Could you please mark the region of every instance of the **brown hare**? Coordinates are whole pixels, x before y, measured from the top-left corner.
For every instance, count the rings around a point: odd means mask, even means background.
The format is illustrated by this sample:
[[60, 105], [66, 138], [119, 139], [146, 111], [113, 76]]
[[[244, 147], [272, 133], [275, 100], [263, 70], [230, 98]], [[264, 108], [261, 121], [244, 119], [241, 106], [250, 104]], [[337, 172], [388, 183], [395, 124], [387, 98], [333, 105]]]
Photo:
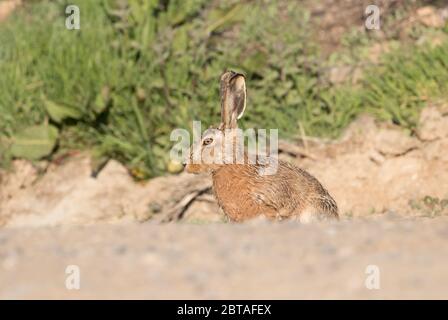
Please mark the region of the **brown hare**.
[[[207, 172], [212, 174], [214, 192], [218, 203], [228, 218], [233, 221], [244, 221], [262, 215], [270, 219], [279, 219], [293, 218], [303, 222], [308, 222], [316, 220], [338, 219], [338, 211], [336, 203], [323, 186], [311, 175], [305, 171], [287, 162], [278, 161], [275, 174], [261, 174], [263, 165], [258, 162], [254, 164], [247, 163], [248, 156], [246, 151], [242, 151], [245, 161], [241, 162], [230, 161], [230, 163], [215, 161], [211, 158], [216, 157], [216, 151], [225, 148], [228, 143], [234, 144], [231, 149], [233, 153], [239, 152], [236, 141], [237, 137], [234, 133], [237, 128], [237, 120], [243, 115], [246, 105], [246, 93], [245, 76], [228, 70], [221, 77], [220, 91], [221, 97], [221, 123], [217, 128], [206, 130], [202, 135], [200, 143], [192, 146], [185, 170], [190, 173], [196, 173]], [[230, 157], [235, 160], [234, 153]]]

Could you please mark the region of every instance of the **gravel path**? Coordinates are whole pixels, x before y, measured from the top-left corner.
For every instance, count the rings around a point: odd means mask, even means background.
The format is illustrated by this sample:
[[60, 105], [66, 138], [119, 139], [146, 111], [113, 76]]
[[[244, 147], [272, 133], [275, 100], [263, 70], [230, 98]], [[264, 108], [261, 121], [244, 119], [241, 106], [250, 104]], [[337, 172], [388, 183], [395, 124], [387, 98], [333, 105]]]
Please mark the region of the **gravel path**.
[[[401, 220], [381, 217], [377, 219], [343, 221], [335, 224], [300, 225], [293, 223], [280, 223], [254, 222], [240, 225], [224, 224], [195, 225], [191, 224], [156, 225], [148, 224], [95, 225], [87, 227], [23, 228], [8, 228], [0, 230], [0, 299], [33, 298], [126, 298], [148, 299], [183, 298], [208, 298], [212, 299], [231, 298], [263, 299], [274, 298], [294, 299], [323, 298], [375, 298], [448, 298], [448, 217]], [[80, 289], [68, 290], [65, 282], [72, 283], [77, 269], [65, 269], [70, 265], [78, 266], [80, 273]], [[378, 284], [373, 278], [379, 270], [379, 289], [368, 289], [365, 282]]]

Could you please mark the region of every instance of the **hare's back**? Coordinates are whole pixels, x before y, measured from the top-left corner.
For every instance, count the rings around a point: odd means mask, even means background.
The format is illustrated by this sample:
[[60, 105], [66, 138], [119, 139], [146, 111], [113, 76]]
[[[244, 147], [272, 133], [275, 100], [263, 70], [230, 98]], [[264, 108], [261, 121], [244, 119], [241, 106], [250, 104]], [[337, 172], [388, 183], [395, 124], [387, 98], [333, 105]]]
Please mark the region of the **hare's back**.
[[276, 207], [283, 210], [286, 214], [295, 215], [305, 211], [314, 211], [325, 216], [338, 216], [338, 211], [336, 203], [327, 191], [317, 179], [306, 171], [288, 162], [279, 161], [276, 174], [264, 176], [263, 181], [260, 185], [260, 190], [265, 189], [264, 196]]

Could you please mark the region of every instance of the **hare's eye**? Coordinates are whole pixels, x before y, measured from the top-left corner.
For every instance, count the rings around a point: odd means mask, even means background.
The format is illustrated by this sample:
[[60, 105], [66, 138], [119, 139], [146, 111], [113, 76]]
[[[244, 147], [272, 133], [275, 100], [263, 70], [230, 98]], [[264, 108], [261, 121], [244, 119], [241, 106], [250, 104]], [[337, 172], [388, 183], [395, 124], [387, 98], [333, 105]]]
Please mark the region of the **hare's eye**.
[[206, 138], [208, 139], [204, 139], [203, 144], [204, 145], [208, 145], [212, 143], [213, 141], [213, 139], [211, 138]]

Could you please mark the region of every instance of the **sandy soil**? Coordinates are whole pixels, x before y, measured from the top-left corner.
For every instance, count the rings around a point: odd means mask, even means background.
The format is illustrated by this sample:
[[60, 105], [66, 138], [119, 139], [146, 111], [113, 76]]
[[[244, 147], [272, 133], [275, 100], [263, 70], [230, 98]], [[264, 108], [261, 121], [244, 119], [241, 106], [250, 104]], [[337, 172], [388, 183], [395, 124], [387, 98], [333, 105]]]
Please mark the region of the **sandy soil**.
[[[240, 225], [222, 224], [197, 225], [187, 224], [154, 225], [150, 224], [99, 225], [86, 227], [72, 227], [3, 229], [0, 235], [0, 299], [35, 298], [48, 298], [163, 299], [167, 298], [254, 299], [366, 298], [370, 299], [409, 298], [448, 298], [448, 279], [446, 272], [448, 265], [448, 218], [398, 220], [395, 216], [376, 220], [359, 219], [332, 224], [299, 225], [295, 223], [272, 224], [261, 222]], [[66, 267], [74, 264], [80, 269], [80, 290], [66, 289]], [[367, 289], [366, 284], [372, 264], [379, 272], [379, 289]]]

